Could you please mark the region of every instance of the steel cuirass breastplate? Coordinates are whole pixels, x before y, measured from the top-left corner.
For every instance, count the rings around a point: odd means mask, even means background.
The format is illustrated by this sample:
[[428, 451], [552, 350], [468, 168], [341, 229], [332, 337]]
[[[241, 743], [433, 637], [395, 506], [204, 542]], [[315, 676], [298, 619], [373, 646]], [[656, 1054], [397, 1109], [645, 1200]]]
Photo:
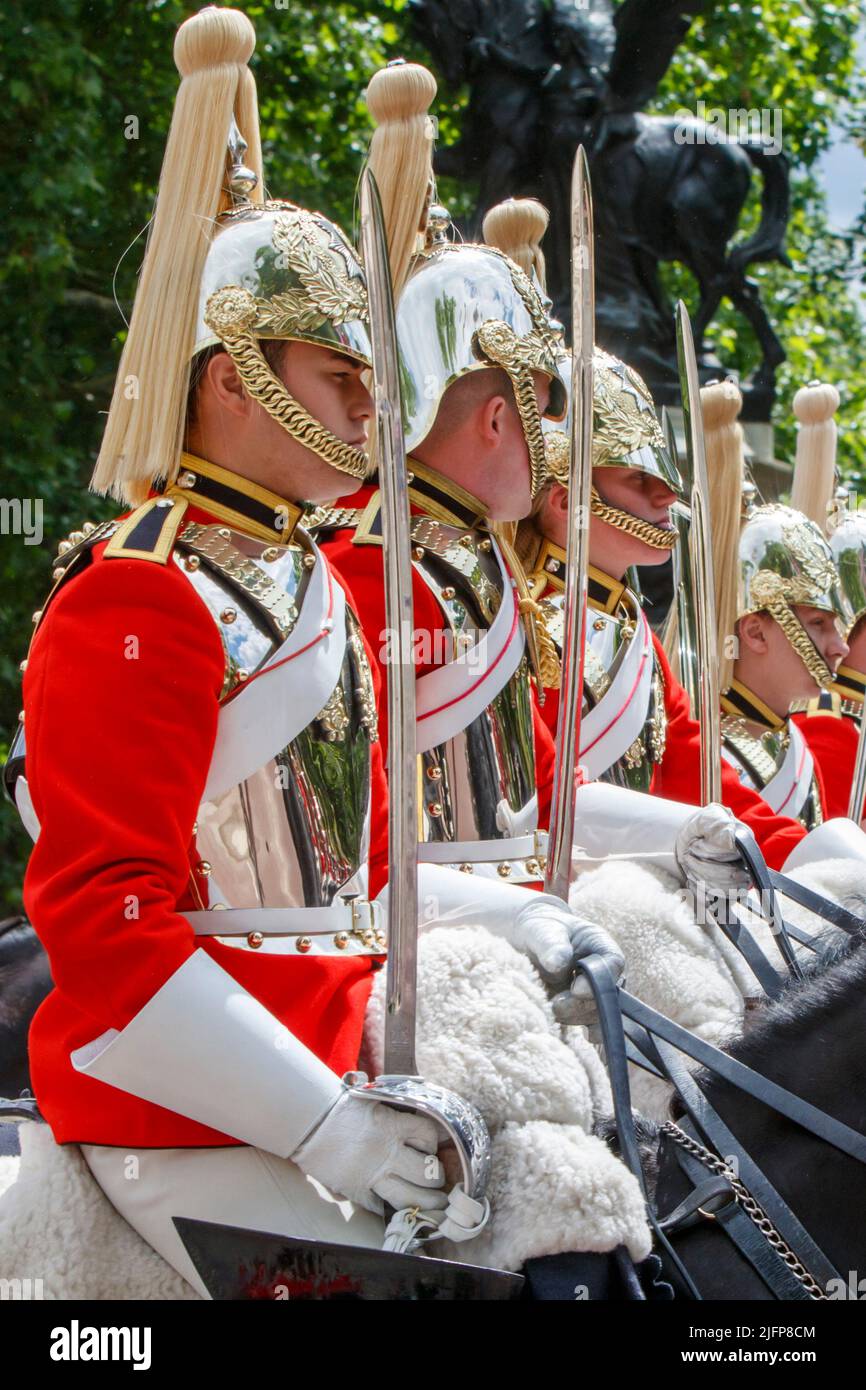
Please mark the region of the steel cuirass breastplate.
[[[201, 906], [241, 908], [324, 907], [350, 887], [366, 861], [369, 831], [370, 747], [376, 728], [375, 703], [369, 667], [353, 614], [343, 609], [343, 631], [333, 634], [344, 643], [336, 682], [309, 723], [283, 744], [276, 732], [269, 743], [280, 742], [262, 764], [214, 796], [206, 793], [197, 818], [196, 848], [209, 868]], [[292, 670], [292, 656], [272, 673], [261, 669], [280, 656], [300, 620], [314, 569], [325, 562], [304, 544], [267, 545], [226, 528], [191, 524], [180, 534], [173, 559], [209, 610], [226, 653], [222, 708], [249, 700], [256, 680], [269, 683], [261, 709], [256, 713], [256, 732], [261, 736], [261, 721], [278, 720], [302, 691], [284, 676]], [[244, 738], [241, 708], [234, 733], [220, 723], [214, 760], [227, 755], [219, 740]], [[300, 662], [292, 675], [304, 680]]]
[[[612, 614], [589, 607], [584, 666], [584, 693], [581, 741], [581, 761], [585, 761], [586, 717], [594, 711], [607, 710], [609, 718], [601, 721], [606, 729], [615, 730], [617, 719], [629, 718], [634, 725], [635, 710], [623, 717], [623, 696], [642, 702], [635, 727], [631, 727], [629, 737], [619, 741], [623, 748], [607, 765], [592, 769], [593, 777], [611, 784], [645, 792], [650, 790], [654, 766], [664, 755], [667, 721], [662, 680], [652, 655], [652, 673], [647, 672], [648, 690], [641, 694], [639, 669], [635, 669], [634, 680], [624, 667], [634, 665], [637, 653], [633, 645], [642, 637], [640, 612], [635, 602], [633, 612], [620, 603]], [[543, 621], [561, 659], [564, 637], [564, 592], [547, 592], [540, 604]], [[614, 743], [608, 745], [614, 752], [618, 745]]]
[[[523, 655], [510, 677], [481, 712], [456, 733], [420, 754], [421, 797], [419, 839], [423, 845], [506, 839], [531, 833], [538, 826], [532, 705], [527, 657]], [[430, 640], [443, 643], [443, 650], [429, 653], [428, 661], [441, 665], [462, 654], [471, 668], [473, 654], [500, 612], [505, 596], [502, 567], [492, 541], [485, 535], [423, 517], [412, 520], [413, 564], [435, 598], [442, 617], [442, 632], [430, 634]]]

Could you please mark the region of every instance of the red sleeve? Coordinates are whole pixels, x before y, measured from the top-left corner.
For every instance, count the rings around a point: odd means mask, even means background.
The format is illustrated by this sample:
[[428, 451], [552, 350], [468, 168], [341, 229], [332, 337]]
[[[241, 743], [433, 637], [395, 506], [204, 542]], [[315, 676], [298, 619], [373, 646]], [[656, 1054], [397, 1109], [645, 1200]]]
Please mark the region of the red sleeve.
[[548, 730], [552, 739], [555, 741], [557, 727], [560, 698], [560, 690], [545, 687], [543, 704], [539, 702], [538, 708], [540, 716]]
[[[533, 711], [533, 722], [535, 749], [536, 783], [538, 794], [538, 824], [540, 828], [549, 828], [555, 760], [555, 740], [537, 703], [537, 696], [534, 685], [532, 689]], [[548, 692], [545, 706], [550, 700], [551, 694], [556, 692]]]
[[57, 595], [35, 637], [24, 681], [27, 778], [41, 830], [24, 879], [26, 908], [47, 951], [55, 985], [104, 1029], [122, 1029], [194, 950], [195, 937], [176, 907], [188, 888], [192, 833], [214, 745], [224, 660], [217, 632], [187, 581], [175, 568], [132, 560], [97, 560]]
[[[700, 726], [692, 717], [687, 693], [674, 677], [659, 639], [653, 634], [656, 656], [664, 683], [667, 721], [665, 754], [661, 764], [656, 767], [651, 790], [652, 794], [700, 806]], [[752, 830], [770, 867], [778, 869], [805, 834], [803, 827], [792, 819], [776, 815], [758, 793], [742, 784], [734, 768], [722, 759], [722, 801], [729, 809]]]
[[853, 721], [846, 717], [827, 713], [803, 714], [791, 716], [803, 734], [811, 751], [822, 792], [822, 802], [825, 818], [846, 817], [858, 746], [858, 732]]

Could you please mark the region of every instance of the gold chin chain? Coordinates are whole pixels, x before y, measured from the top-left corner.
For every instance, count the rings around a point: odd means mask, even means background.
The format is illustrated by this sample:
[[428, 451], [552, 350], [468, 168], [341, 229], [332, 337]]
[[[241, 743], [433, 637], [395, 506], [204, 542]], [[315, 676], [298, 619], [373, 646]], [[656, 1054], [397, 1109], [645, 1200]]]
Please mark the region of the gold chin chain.
[[766, 611], [778, 624], [793, 649], [800, 658], [810, 675], [820, 688], [825, 689], [832, 687], [834, 677], [790, 606], [782, 600], [773, 600], [766, 605]]
[[673, 530], [664, 529], [621, 509], [614, 507], [603, 501], [594, 486], [591, 490], [591, 513], [606, 523], [640, 540], [655, 549], [664, 550], [672, 549], [678, 539], [678, 533]]
[[549, 372], [544, 356], [545, 346], [537, 332], [532, 332], [520, 338], [508, 324], [498, 320], [487, 320], [476, 334], [478, 348], [490, 364], [505, 369], [510, 379], [528, 450], [531, 469], [531, 496], [534, 501], [541, 487], [548, 480], [547, 460], [544, 437], [532, 373], [532, 369]]
[[513, 527], [512, 523], [494, 523], [493, 530], [509, 569], [517, 585], [519, 608], [527, 638], [527, 645], [537, 684], [542, 688], [558, 689], [560, 685], [561, 671], [560, 661], [555, 644], [547, 629], [539, 603], [532, 597], [526, 574], [510, 537]]
[[528, 450], [531, 469], [531, 499], [535, 500], [542, 486], [547, 480], [547, 459], [536, 393], [531, 371], [525, 368], [520, 368], [515, 372], [509, 372]]
[[296, 440], [339, 471], [355, 478], [365, 479], [369, 462], [366, 453], [341, 441], [301, 406], [271, 371], [256, 340], [247, 334], [230, 334], [223, 332], [222, 340], [236, 367], [243, 384], [258, 403]]

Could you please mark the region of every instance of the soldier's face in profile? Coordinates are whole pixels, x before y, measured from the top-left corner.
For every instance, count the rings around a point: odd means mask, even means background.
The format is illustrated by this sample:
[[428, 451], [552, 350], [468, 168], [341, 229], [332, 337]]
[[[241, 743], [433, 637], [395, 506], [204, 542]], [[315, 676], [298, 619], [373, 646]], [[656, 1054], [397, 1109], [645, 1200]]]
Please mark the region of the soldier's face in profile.
[[837, 666], [848, 657], [849, 648], [840, 631], [836, 620], [832, 614], [821, 609], [805, 605], [794, 605], [794, 611], [815, 646], [832, 672], [835, 673]]
[[[593, 484], [604, 502], [667, 530], [671, 524], [671, 507], [677, 495], [660, 479], [636, 469], [623, 467], [605, 467], [593, 469]], [[630, 566], [662, 564], [668, 557], [671, 549], [659, 549], [603, 521], [595, 515], [590, 520], [590, 560], [594, 565], [615, 578], [620, 579]]]
[[364, 379], [366, 370], [360, 362], [341, 353], [311, 343], [293, 342], [288, 344], [281, 361], [280, 375], [290, 392], [310, 414], [339, 439], [359, 449], [366, 449], [368, 427], [372, 412], [372, 400]]
[[[276, 371], [291, 395], [317, 421], [343, 442], [362, 451], [366, 449], [368, 428], [372, 412], [372, 400], [364, 379], [366, 369], [355, 359], [315, 344], [294, 341], [287, 344]], [[261, 468], [267, 470], [270, 481], [265, 483], [276, 491], [314, 502], [327, 501], [357, 491], [362, 482], [332, 466], [292, 436], [257, 403], [251, 423], [251, 441]]]
[[[738, 655], [735, 667], [735, 674], [782, 718], [786, 715], [792, 701], [799, 698], [813, 698], [818, 690], [818, 685], [776, 621], [767, 612], [757, 612], [742, 618], [737, 625]], [[794, 605], [793, 610], [814, 646], [832, 672], [847, 655], [848, 648], [837, 627], [832, 614], [808, 605]]]
[[[228, 352], [220, 351], [209, 360], [197, 389], [195, 417], [188, 430], [188, 449], [293, 501], [325, 502], [356, 492], [363, 481], [334, 466], [289, 432], [247, 391]], [[337, 439], [364, 453], [368, 426], [372, 413], [372, 401], [364, 379], [366, 369], [356, 360], [317, 344], [291, 341], [269, 359], [275, 374], [293, 398]]]

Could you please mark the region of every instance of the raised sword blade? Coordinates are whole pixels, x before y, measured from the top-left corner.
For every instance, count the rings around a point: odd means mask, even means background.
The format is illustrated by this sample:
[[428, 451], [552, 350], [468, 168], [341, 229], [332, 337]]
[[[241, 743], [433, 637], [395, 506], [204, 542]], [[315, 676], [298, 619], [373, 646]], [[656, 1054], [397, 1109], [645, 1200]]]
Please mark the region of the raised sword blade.
[[506, 1272], [427, 1257], [285, 1236], [175, 1216], [173, 1222], [199, 1274], [212, 1298], [219, 1301], [265, 1300], [278, 1301], [390, 1301], [513, 1300], [521, 1295], [524, 1277]]

